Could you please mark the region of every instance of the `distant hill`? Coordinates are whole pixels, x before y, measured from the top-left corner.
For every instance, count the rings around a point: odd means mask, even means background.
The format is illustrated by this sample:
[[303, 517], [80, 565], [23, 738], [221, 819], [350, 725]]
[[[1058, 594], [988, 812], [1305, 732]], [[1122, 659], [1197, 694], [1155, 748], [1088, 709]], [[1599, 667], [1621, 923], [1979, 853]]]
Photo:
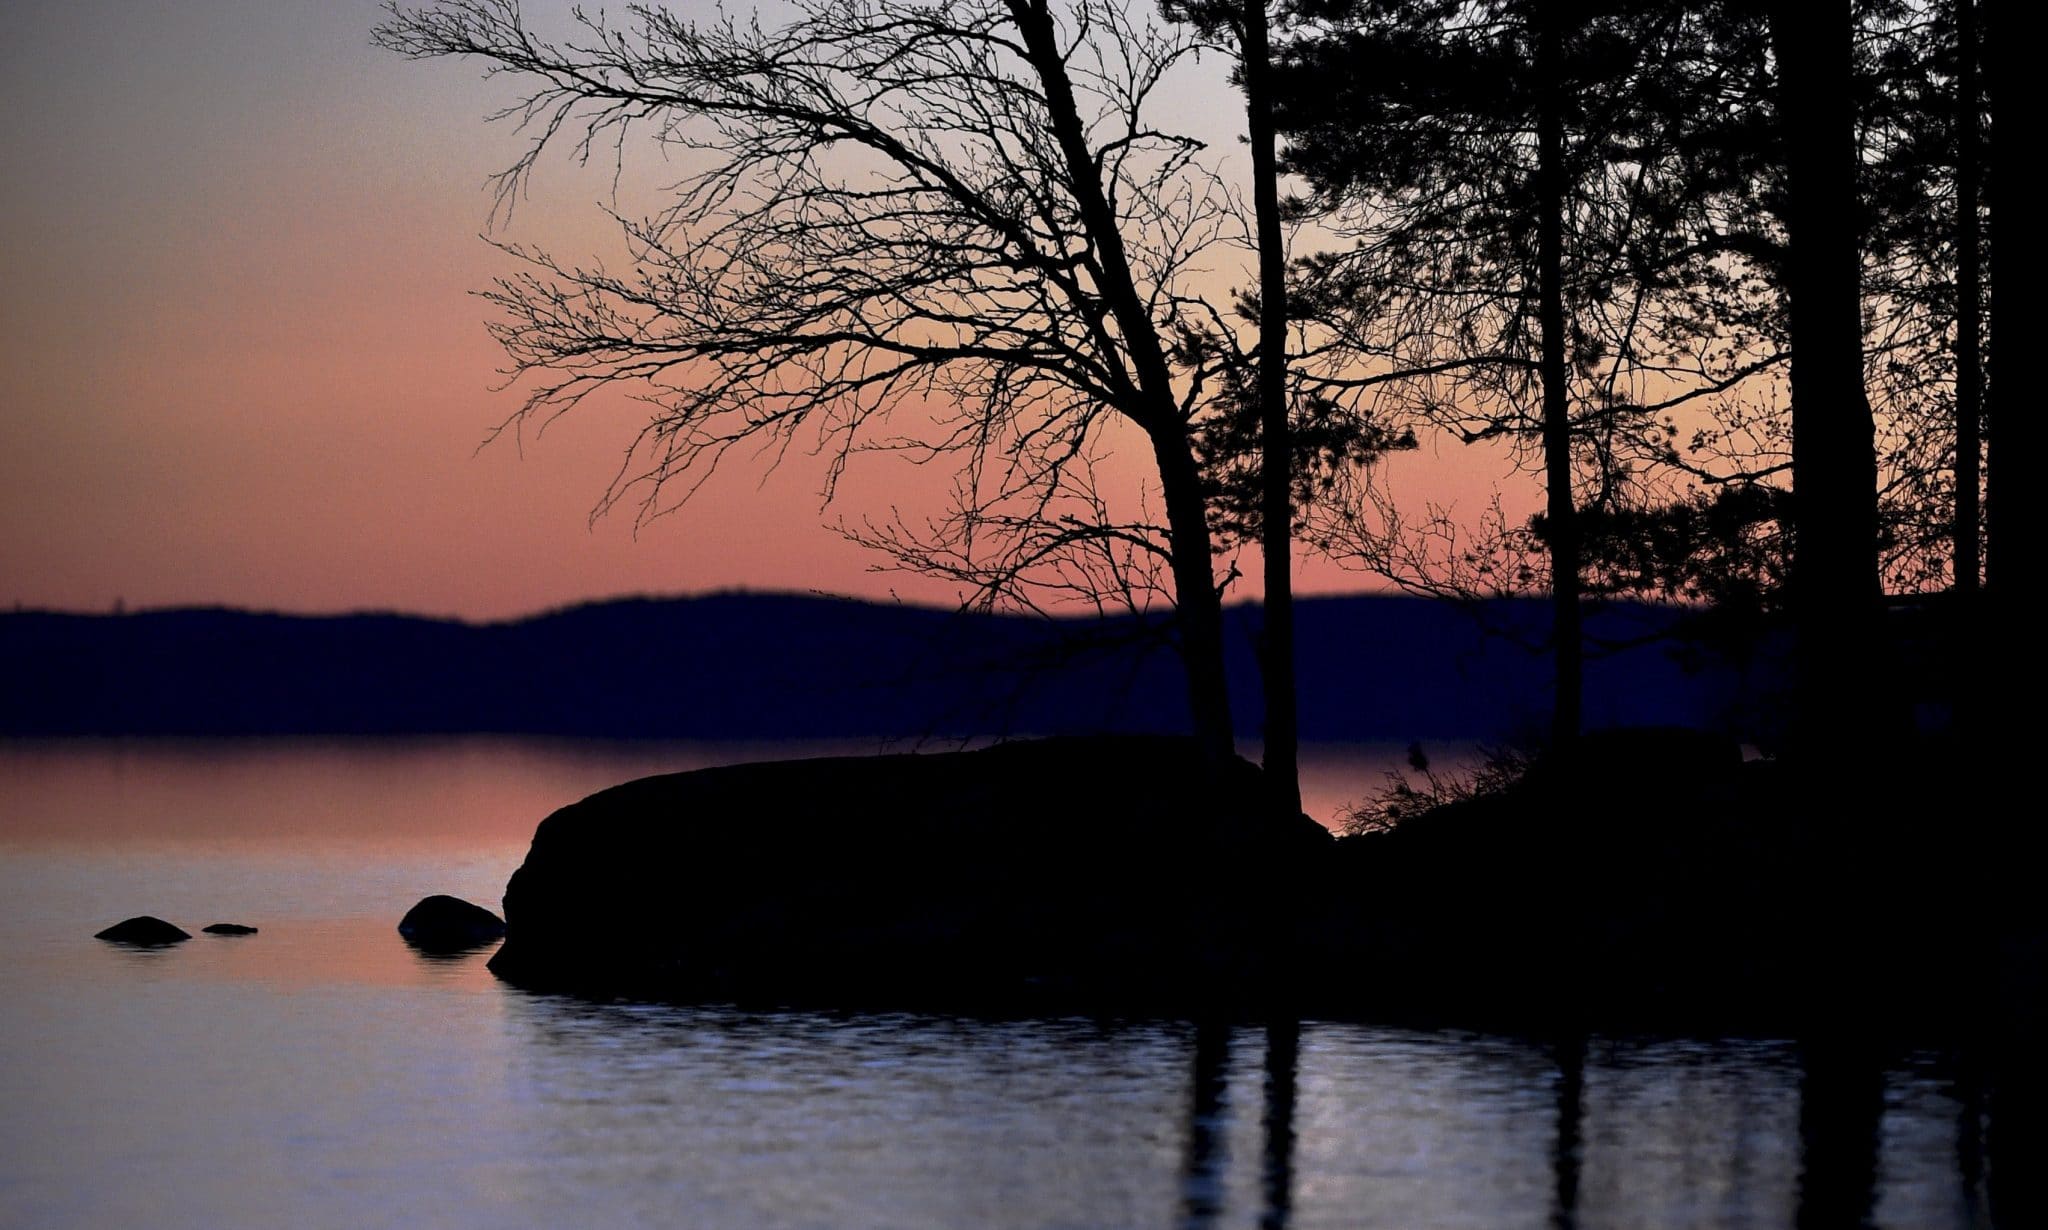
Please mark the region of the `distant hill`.
[[[1158, 648], [1157, 623], [983, 616], [819, 596], [735, 593], [699, 597], [605, 601], [506, 622], [476, 624], [391, 614], [304, 616], [203, 608], [102, 615], [26, 612], [0, 614], [0, 735], [160, 734], [205, 735], [502, 732], [589, 736], [747, 739], [1183, 730], [1181, 677], [1170, 652]], [[1307, 598], [1298, 603], [1303, 731], [1309, 739], [1501, 738], [1541, 722], [1548, 698], [1547, 660], [1537, 651], [1549, 618], [1541, 601], [1494, 602], [1473, 613], [1398, 595]], [[1740, 682], [1723, 663], [1683, 664], [1667, 643], [1648, 643], [1596, 661], [1588, 668], [1589, 723], [1723, 725]], [[1256, 737], [1261, 724], [1255, 651], [1260, 609], [1241, 605], [1228, 612], [1231, 684], [1241, 732]], [[1668, 633], [1684, 616], [1673, 608], [1624, 605], [1595, 616], [1593, 635], [1616, 643]]]

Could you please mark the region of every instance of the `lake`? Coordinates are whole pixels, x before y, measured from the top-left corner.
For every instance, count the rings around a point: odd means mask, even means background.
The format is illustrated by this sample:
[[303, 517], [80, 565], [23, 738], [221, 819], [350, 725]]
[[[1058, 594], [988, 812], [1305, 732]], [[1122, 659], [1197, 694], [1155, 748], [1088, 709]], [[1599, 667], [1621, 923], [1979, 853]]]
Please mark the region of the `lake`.
[[[1934, 1227], [1990, 1225], [1985, 1117], [1967, 1066], [1938, 1051], [1848, 1057], [1773, 1039], [1527, 1038], [1334, 1022], [1007, 1021], [602, 1003], [520, 992], [496, 982], [476, 956], [430, 959], [401, 944], [394, 923], [419, 896], [442, 891], [494, 906], [538, 819], [558, 805], [631, 776], [764, 756], [876, 750], [872, 743], [792, 748], [478, 739], [370, 741], [96, 741], [0, 743], [0, 1224], [9, 1227], [1264, 1227], [1768, 1227], [1829, 1224]], [[1304, 757], [1307, 806], [1322, 819], [1373, 789], [1401, 748], [1311, 748]], [[91, 940], [94, 930], [141, 912], [197, 929], [216, 920], [259, 925], [262, 933], [141, 952]]]

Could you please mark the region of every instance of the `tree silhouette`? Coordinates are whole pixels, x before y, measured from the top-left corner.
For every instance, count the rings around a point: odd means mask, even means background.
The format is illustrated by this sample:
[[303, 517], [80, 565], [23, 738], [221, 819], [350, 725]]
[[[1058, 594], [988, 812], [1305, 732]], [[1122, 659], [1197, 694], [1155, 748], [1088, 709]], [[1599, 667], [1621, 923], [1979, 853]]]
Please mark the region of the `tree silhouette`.
[[1165, 11], [1227, 40], [1237, 59], [1236, 82], [1243, 98], [1251, 160], [1251, 189], [1258, 286], [1251, 303], [1258, 333], [1249, 390], [1242, 378], [1232, 383], [1240, 410], [1247, 400], [1257, 419], [1258, 495], [1256, 522], [1262, 555], [1263, 625], [1260, 650], [1264, 708], [1263, 764], [1275, 811], [1284, 816], [1300, 814], [1299, 737], [1292, 569], [1295, 535], [1294, 490], [1296, 472], [1292, 422], [1295, 398], [1289, 371], [1290, 328], [1287, 243], [1279, 192], [1270, 15], [1266, 0], [1165, 0]]
[[1954, 0], [1955, 49], [1954, 97], [1956, 128], [1953, 144], [1955, 169], [1956, 325], [1955, 465], [1954, 584], [1959, 592], [1972, 595], [1979, 588], [1981, 564], [1980, 517], [1982, 398], [1982, 260], [1980, 230], [1981, 169], [1980, 126], [1982, 105], [1978, 77], [1978, 42], [1975, 0]]
[[[2010, 0], [1984, 0], [1982, 25], [1987, 102], [1992, 119], [1986, 188], [1990, 219], [1989, 252], [1991, 330], [1987, 395], [1986, 587], [1999, 607], [1998, 619], [2011, 628], [2001, 636], [2017, 647], [2020, 635], [2010, 594], [2031, 582], [2048, 527], [2040, 525], [2042, 501], [2028, 498], [2019, 488], [2041, 445], [2040, 419], [2016, 394], [2016, 349], [2011, 336], [1997, 331], [2000, 287], [2030, 286], [2040, 267], [2038, 229], [2020, 217], [2025, 211], [2024, 154], [2012, 108], [2021, 94], [2015, 83], [2030, 49], [2014, 43], [2034, 28], [2014, 16], [2035, 11]], [[1998, 124], [2000, 115], [2008, 117], [2002, 136]]]
[[1505, 439], [1526, 452], [1546, 491], [1545, 513], [1527, 529], [1498, 520], [1461, 540], [1446, 513], [1402, 514], [1359, 486], [1320, 510], [1317, 538], [1413, 586], [1462, 596], [1546, 584], [1553, 604], [1554, 742], [1569, 742], [1582, 726], [1582, 501], [1605, 514], [1633, 499], [1627, 434], [1753, 369], [1747, 348], [1695, 349], [1690, 315], [1658, 310], [1674, 300], [1668, 272], [1686, 258], [1669, 251], [1663, 217], [1690, 188], [1654, 129], [1658, 73], [1682, 23], [1669, 9], [1596, 3], [1542, 4], [1519, 0], [1345, 0], [1312, 7], [1316, 19], [1289, 48], [1281, 125], [1290, 136], [1289, 163], [1316, 183], [1331, 226], [1357, 240], [1354, 247], [1312, 260], [1312, 308], [1339, 318], [1372, 380], [1396, 377], [1416, 423], [1448, 428], [1466, 441]]
[[[1057, 10], [1045, 0], [805, 0], [787, 24], [692, 23], [655, 9], [635, 9], [624, 27], [595, 12], [561, 40], [537, 34], [515, 0], [445, 0], [420, 8], [392, 7], [375, 38], [410, 58], [471, 57], [522, 82], [524, 95], [503, 113], [533, 139], [497, 184], [501, 207], [511, 209], [546, 148], [623, 160], [629, 137], [649, 140], [690, 167], [665, 207], [642, 219], [613, 210], [636, 258], [627, 272], [569, 262], [533, 245], [500, 244], [527, 267], [486, 293], [500, 314], [493, 326], [527, 392], [509, 426], [566, 412], [600, 390], [630, 385], [654, 410], [606, 504], [637, 492], [643, 516], [685, 500], [736, 446], [786, 449], [813, 431], [832, 448], [831, 480], [863, 448], [958, 463], [954, 510], [919, 526], [901, 517], [852, 532], [907, 564], [972, 582], [975, 602], [1109, 595], [1136, 601], [1170, 588], [1195, 730], [1212, 757], [1232, 748], [1210, 499], [1196, 444], [1222, 378], [1218, 348], [1199, 339], [1231, 336], [1232, 322], [1198, 287], [1203, 259], [1239, 226], [1227, 188], [1202, 161], [1200, 144], [1157, 123], [1171, 75], [1201, 43], [1194, 33], [1151, 23], [1115, 0], [1084, 0]], [[1103, 491], [1093, 468], [1117, 422], [1136, 429], [1151, 450], [1163, 520]]]
[[1235, 22], [1240, 65], [1239, 80], [1246, 106], [1258, 258], [1258, 405], [1261, 428], [1261, 518], [1264, 595], [1264, 621], [1261, 666], [1265, 689], [1265, 766], [1276, 809], [1282, 815], [1299, 815], [1298, 747], [1299, 739], [1292, 573], [1294, 539], [1292, 409], [1288, 373], [1289, 315], [1287, 257], [1279, 197], [1268, 0], [1243, 0]]
[[[1510, 0], [1331, 0], [1289, 48], [1282, 120], [1290, 157], [1333, 203], [1355, 249], [1318, 259], [1310, 309], [1349, 316], [1360, 355], [1418, 372], [1399, 389], [1417, 418], [1473, 439], [1539, 440], [1548, 509], [1530, 524], [1455, 525], [1443, 509], [1310, 509], [1320, 536], [1382, 568], [1411, 570], [1425, 587], [1466, 594], [1548, 583], [1565, 628], [1570, 587], [1697, 598], [1714, 592], [1788, 610], [1799, 630], [1798, 730], [1810, 741], [1846, 748], [1871, 730], [1878, 714], [1879, 593], [1967, 583], [1979, 553], [1974, 399], [1981, 329], [1975, 208], [1977, 93], [1956, 50], [1971, 11], [1956, 0], [1823, 6], [1743, 0], [1657, 4], [1536, 4]], [[1558, 730], [1568, 730], [1571, 667], [1560, 635]], [[1994, 557], [2030, 539], [1992, 528], [1988, 551]], [[1994, 475], [2014, 432], [1989, 434]]]
[[1537, 156], [1535, 177], [1538, 242], [1536, 283], [1539, 321], [1539, 377], [1542, 389], [1541, 431], [1546, 493], [1546, 537], [1550, 546], [1555, 668], [1555, 691], [1551, 737], [1553, 746], [1564, 747], [1576, 741], [1583, 723], [1583, 649], [1580, 605], [1582, 578], [1578, 507], [1574, 493], [1565, 329], [1563, 231], [1567, 196], [1564, 139], [1565, 112], [1564, 51], [1567, 24], [1576, 16], [1551, 3], [1536, 13], [1536, 100]]
[[1798, 714], [1803, 744], [1816, 749], [1856, 746], [1873, 721], [1872, 660], [1880, 585], [1877, 564], [1877, 474], [1872, 413], [1864, 385], [1861, 203], [1858, 188], [1851, 4], [1812, 5], [1780, 0], [1767, 8], [1783, 165], [1781, 214], [1786, 236], [1784, 290], [1790, 343], [1794, 552], [1790, 583], [1798, 643]]

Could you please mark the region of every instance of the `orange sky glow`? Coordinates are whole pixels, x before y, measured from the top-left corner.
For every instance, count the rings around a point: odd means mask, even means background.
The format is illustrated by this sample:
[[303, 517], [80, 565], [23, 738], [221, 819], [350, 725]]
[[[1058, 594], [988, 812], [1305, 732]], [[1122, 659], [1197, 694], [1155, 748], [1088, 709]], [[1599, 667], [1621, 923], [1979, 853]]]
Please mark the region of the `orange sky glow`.
[[[517, 403], [494, 385], [501, 357], [483, 330], [487, 307], [470, 294], [509, 263], [479, 238], [489, 208], [484, 179], [510, 159], [519, 138], [481, 119], [502, 94], [465, 65], [405, 63], [368, 46], [379, 7], [371, 0], [31, 0], [10, 7], [10, 34], [0, 45], [0, 360], [0, 602], [78, 610], [212, 603], [301, 611], [391, 609], [491, 619], [618, 593], [683, 593], [735, 588], [813, 590], [944, 603], [958, 596], [950, 584], [872, 569], [877, 561], [823, 524], [840, 516], [939, 513], [949, 474], [879, 457], [853, 467], [833, 509], [819, 512], [820, 463], [794, 456], [775, 472], [731, 464], [684, 510], [638, 529], [626, 510], [589, 525], [588, 515], [645, 415], [630, 405], [592, 405], [555, 423], [541, 439], [477, 446]], [[542, 177], [509, 234], [576, 255], [608, 245], [597, 177], [557, 167]], [[1499, 459], [1432, 439], [1392, 464], [1401, 495], [1477, 508], [1501, 480], [1524, 490]], [[1371, 581], [1323, 561], [1303, 561], [1303, 591], [1356, 590]], [[1230, 97], [1220, 93], [1200, 123], [1228, 124]]]

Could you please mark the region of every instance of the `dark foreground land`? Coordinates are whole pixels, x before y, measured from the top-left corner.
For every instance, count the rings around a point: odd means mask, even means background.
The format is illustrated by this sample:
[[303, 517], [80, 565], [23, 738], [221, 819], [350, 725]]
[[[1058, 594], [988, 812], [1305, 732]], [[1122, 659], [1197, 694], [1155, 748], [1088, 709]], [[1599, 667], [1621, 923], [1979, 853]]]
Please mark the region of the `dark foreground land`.
[[975, 752], [763, 763], [648, 778], [607, 790], [549, 816], [505, 893], [508, 938], [491, 968], [524, 987], [662, 998], [1009, 1011], [1317, 1013], [1549, 1026], [1804, 1031], [1846, 1021], [1889, 1032], [2025, 1030], [2040, 1019], [2042, 930], [2025, 867], [1995, 840], [1978, 804], [1947, 792], [1936, 811], [1925, 792], [1798, 779], [1771, 762], [1743, 763], [1734, 745], [1682, 732], [1634, 731], [1591, 739], [1573, 762], [1540, 762], [1504, 792], [1438, 808], [1385, 833], [1336, 840], [1305, 818], [1281, 822], [1261, 812], [1258, 768], [1242, 761], [1206, 770], [1189, 742], [1172, 738], [1069, 738], [1007, 744]]

